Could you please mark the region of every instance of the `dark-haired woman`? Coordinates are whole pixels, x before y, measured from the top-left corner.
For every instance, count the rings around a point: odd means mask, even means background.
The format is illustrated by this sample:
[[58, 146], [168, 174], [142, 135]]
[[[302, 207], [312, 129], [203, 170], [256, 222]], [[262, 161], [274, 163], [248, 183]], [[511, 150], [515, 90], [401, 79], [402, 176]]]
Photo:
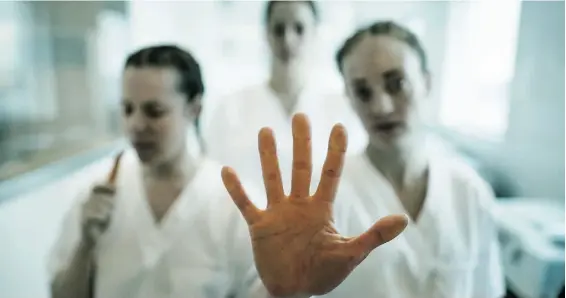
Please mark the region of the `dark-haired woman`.
[[439, 151], [425, 129], [426, 107], [431, 104], [428, 95], [432, 84], [426, 54], [419, 39], [406, 28], [393, 22], [384, 21], [375, 23], [360, 30], [347, 40], [337, 55], [337, 64], [343, 76], [349, 99], [369, 135], [369, 143], [365, 152], [347, 159], [340, 194], [337, 200], [350, 203], [349, 211], [343, 208], [340, 221], [346, 231], [354, 234], [369, 227], [375, 219], [390, 213], [407, 213], [411, 218], [404, 233], [387, 245], [379, 248], [339, 287], [331, 293], [331, 297], [347, 297], [357, 291], [355, 298], [385, 297], [406, 298], [499, 298], [504, 296], [504, 286], [495, 225], [491, 215], [494, 198], [489, 186], [474, 170], [458, 159]]
[[[266, 194], [260, 194], [249, 186], [244, 189], [234, 171], [220, 166], [205, 157], [190, 154], [190, 149], [201, 145], [195, 140], [187, 140], [187, 129], [197, 126], [204, 89], [199, 65], [189, 53], [175, 46], [157, 46], [139, 50], [127, 59], [123, 76], [123, 121], [131, 147], [115, 159], [114, 164], [78, 201], [67, 216], [49, 262], [49, 270], [52, 277], [51, 289], [53, 298], [261, 298], [274, 297], [301, 298], [329, 292], [340, 283], [371, 250], [398, 235], [404, 228], [406, 220], [402, 215], [387, 217], [361, 236], [353, 239], [341, 237], [333, 227], [332, 206], [346, 148], [345, 130], [339, 125], [335, 127], [330, 138], [328, 156], [317, 193], [311, 197], [308, 191], [311, 175], [309, 123], [303, 114], [293, 119], [294, 159], [291, 194], [284, 195], [272, 131], [266, 127], [259, 134], [259, 150]], [[263, 211], [254, 206], [253, 200], [260, 206], [267, 204], [267, 209]]]
[[[339, 85], [325, 81], [312, 62], [316, 60], [317, 51], [312, 47], [316, 41], [320, 18], [320, 13], [316, 1], [267, 1], [264, 19], [266, 36], [270, 51], [270, 73], [268, 81], [258, 85], [251, 86], [221, 98], [217, 106], [212, 112], [205, 126], [204, 134], [208, 155], [225, 164], [229, 164], [245, 176], [262, 179], [255, 146], [257, 133], [262, 126], [272, 127], [278, 138], [279, 157], [289, 162], [292, 149], [291, 122], [292, 115], [298, 112], [305, 113], [311, 121], [313, 133], [312, 143], [314, 163], [320, 165], [324, 159], [326, 147], [326, 137], [335, 123], [345, 124], [349, 134], [349, 152], [361, 152], [367, 142], [367, 137], [358, 119], [351, 109]], [[289, 163], [283, 163], [282, 168], [283, 173], [290, 173]], [[285, 176], [284, 186], [287, 190], [290, 185]]]

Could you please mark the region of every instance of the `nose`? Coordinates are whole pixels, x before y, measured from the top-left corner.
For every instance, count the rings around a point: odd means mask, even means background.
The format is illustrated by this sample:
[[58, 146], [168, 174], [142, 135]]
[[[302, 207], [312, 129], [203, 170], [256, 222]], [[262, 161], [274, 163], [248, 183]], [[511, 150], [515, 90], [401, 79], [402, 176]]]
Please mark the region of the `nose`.
[[297, 41], [298, 36], [297, 35], [292, 29], [288, 28], [286, 28], [284, 33], [282, 37], [282, 41], [284, 46], [288, 49], [292, 48]]
[[128, 126], [129, 131], [134, 134], [138, 134], [144, 132], [147, 128], [147, 121], [145, 116], [141, 112], [137, 111], [136, 111], [129, 116], [126, 121]]
[[384, 116], [393, 113], [395, 110], [395, 105], [394, 98], [390, 95], [384, 92], [383, 93], [377, 94], [373, 97], [369, 108], [372, 113], [377, 116]]

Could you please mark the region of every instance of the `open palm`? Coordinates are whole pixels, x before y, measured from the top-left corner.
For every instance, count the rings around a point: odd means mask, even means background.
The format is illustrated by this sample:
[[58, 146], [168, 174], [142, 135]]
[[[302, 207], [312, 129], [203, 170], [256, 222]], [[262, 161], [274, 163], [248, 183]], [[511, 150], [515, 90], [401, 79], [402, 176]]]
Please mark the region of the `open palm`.
[[403, 231], [407, 224], [405, 215], [394, 215], [383, 218], [377, 222], [367, 231], [358, 237], [350, 238], [341, 236], [333, 226], [333, 205], [343, 165], [347, 144], [346, 130], [339, 123], [333, 127], [330, 137], [327, 155], [318, 189], [313, 196], [309, 194], [312, 172], [310, 127], [307, 117], [303, 114], [298, 114], [293, 117], [293, 162], [291, 190], [287, 197], [284, 193], [278, 161], [275, 139], [271, 129], [263, 128], [259, 133], [259, 149], [268, 204], [266, 210], [259, 210], [248, 198], [235, 172], [227, 167], [223, 168], [222, 177], [226, 188], [248, 224], [253, 248], [255, 262], [259, 275], [267, 289], [273, 296], [310, 295], [320, 295], [330, 292], [341, 283], [360, 262], [375, 248], [391, 240]]

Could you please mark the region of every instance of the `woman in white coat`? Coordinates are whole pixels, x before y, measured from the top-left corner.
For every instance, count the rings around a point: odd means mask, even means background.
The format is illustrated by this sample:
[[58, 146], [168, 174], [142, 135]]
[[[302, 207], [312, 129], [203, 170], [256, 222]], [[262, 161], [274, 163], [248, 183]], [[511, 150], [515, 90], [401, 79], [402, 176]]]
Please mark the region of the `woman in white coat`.
[[356, 297], [435, 298], [501, 298], [505, 294], [496, 230], [491, 214], [494, 198], [489, 186], [465, 163], [450, 155], [439, 153], [425, 130], [425, 106], [430, 105], [428, 97], [431, 81], [426, 54], [418, 38], [406, 28], [393, 22], [378, 22], [360, 30], [347, 40], [337, 55], [337, 63], [343, 77], [351, 103], [364, 125], [370, 140], [365, 152], [347, 159], [338, 201], [347, 200], [350, 205], [338, 221], [347, 222], [343, 231], [354, 234], [369, 227], [375, 219], [390, 213], [408, 213], [411, 219], [405, 232], [389, 244], [377, 249], [330, 297], [345, 297], [357, 291]]
[[[142, 49], [127, 58], [123, 82], [123, 120], [132, 148], [116, 158], [110, 174], [102, 173], [94, 187], [89, 188], [67, 215], [49, 262], [52, 279], [51, 289], [53, 298], [229, 298], [268, 298], [270, 293], [278, 297], [305, 297], [328, 292], [338, 285], [373, 248], [393, 238], [403, 230], [407, 220], [402, 216], [391, 216], [380, 221], [370, 230], [357, 238], [348, 239], [341, 236], [333, 229], [331, 211], [346, 144], [342, 126], [336, 127], [331, 138], [328, 157], [319, 191], [311, 198], [305, 190], [310, 183], [310, 158], [308, 124], [304, 116], [295, 117], [293, 134], [298, 137], [294, 143], [297, 166], [293, 171], [293, 189], [289, 197], [283, 195], [273, 135], [269, 129], [264, 129], [260, 135], [259, 146], [267, 193], [267, 203], [249, 186], [246, 191], [259, 206], [267, 204], [267, 210], [261, 211], [251, 203], [232, 169], [222, 168], [206, 158], [193, 155], [187, 147], [200, 145], [187, 140], [187, 131], [198, 122], [204, 88], [198, 64], [191, 55], [175, 46], [158, 46]], [[235, 203], [230, 202], [229, 193]]]
[[[255, 139], [260, 128], [266, 126], [271, 127], [277, 135], [280, 159], [289, 161], [291, 157], [291, 116], [298, 112], [305, 113], [310, 119], [313, 132], [313, 162], [319, 166], [324, 159], [326, 147], [326, 137], [335, 123], [343, 123], [349, 132], [349, 152], [362, 151], [367, 142], [367, 137], [359, 121], [349, 105], [339, 84], [325, 82], [322, 75], [313, 71], [316, 52], [312, 49], [316, 38], [319, 20], [319, 11], [315, 1], [268, 1], [265, 14], [266, 34], [271, 56], [270, 76], [267, 82], [247, 88], [221, 98], [204, 126], [204, 135], [207, 151], [210, 156], [223, 163], [233, 166], [244, 175], [253, 175], [254, 179], [261, 178], [259, 161], [256, 155]], [[286, 162], [282, 166], [283, 173], [290, 173]], [[290, 185], [286, 175], [284, 179], [285, 189]]]

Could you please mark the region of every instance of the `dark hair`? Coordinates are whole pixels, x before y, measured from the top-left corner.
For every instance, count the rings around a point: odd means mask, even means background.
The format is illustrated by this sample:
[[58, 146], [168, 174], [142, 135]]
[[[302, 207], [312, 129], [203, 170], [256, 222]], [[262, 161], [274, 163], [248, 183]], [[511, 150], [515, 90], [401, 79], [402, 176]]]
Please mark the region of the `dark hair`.
[[[197, 96], [202, 96], [205, 90], [199, 63], [196, 60], [189, 52], [175, 45], [158, 45], [143, 48], [129, 55], [125, 64], [125, 68], [132, 67], [138, 68], [145, 67], [152, 67], [171, 68], [175, 70], [179, 73], [180, 83], [178, 87], [180, 91], [186, 95], [187, 103], [191, 103], [195, 100]], [[198, 140], [199, 138], [201, 152], [205, 150], [200, 129], [200, 115], [194, 121]]]
[[[141, 67], [159, 67], [175, 69], [179, 73], [180, 81], [179, 88], [182, 93], [186, 95], [186, 99], [188, 103], [193, 102], [197, 96], [202, 96], [204, 93], [204, 85], [199, 64], [191, 54], [187, 51], [182, 49], [175, 45], [157, 45], [143, 48], [129, 55], [125, 64], [125, 68], [132, 67], [140, 68]], [[195, 118], [195, 125], [200, 138], [199, 121], [200, 117]]]
[[313, 14], [315, 20], [318, 24], [320, 18], [319, 15], [319, 10], [317, 4], [313, 1], [267, 1], [267, 3], [265, 13], [265, 18], [264, 20], [267, 25], [271, 19], [275, 5], [279, 3], [300, 3], [307, 4], [311, 10]]
[[420, 41], [416, 35], [408, 29], [392, 21], [380, 21], [358, 30], [353, 35], [349, 37], [338, 51], [336, 55], [336, 62], [340, 72], [343, 73], [343, 61], [345, 58], [360, 41], [366, 36], [387, 35], [398, 39], [406, 43], [416, 52], [419, 57], [421, 65], [421, 70], [425, 73], [429, 72], [427, 55]]

